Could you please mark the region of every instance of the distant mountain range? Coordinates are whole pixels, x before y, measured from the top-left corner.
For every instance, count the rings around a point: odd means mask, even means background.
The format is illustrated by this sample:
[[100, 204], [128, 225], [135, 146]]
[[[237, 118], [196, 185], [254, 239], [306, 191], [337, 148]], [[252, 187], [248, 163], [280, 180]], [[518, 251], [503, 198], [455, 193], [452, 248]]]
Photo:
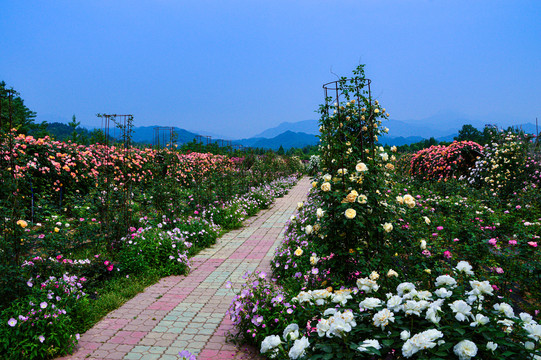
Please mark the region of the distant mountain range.
[[[401, 145], [414, 143], [432, 137], [439, 141], [452, 141], [464, 124], [470, 124], [481, 130], [489, 121], [470, 119], [466, 115], [445, 110], [425, 119], [415, 120], [394, 120], [384, 121], [383, 125], [389, 128], [389, 133], [380, 139], [382, 143], [390, 145]], [[319, 125], [318, 120], [305, 120], [297, 122], [284, 122], [249, 138], [233, 140], [232, 143], [250, 147], [266, 148], [276, 150], [281, 146], [286, 150], [293, 147], [300, 148], [305, 146], [318, 144]], [[175, 127], [178, 143], [182, 144], [190, 142], [197, 138], [198, 134], [211, 136], [208, 140], [213, 142], [221, 140], [219, 135], [197, 130], [187, 130]], [[155, 142], [155, 126], [143, 126], [134, 128], [133, 140], [138, 142], [151, 144]], [[536, 129], [535, 124], [525, 121], [520, 125], [514, 125], [529, 133], [535, 133]], [[168, 132], [163, 132], [160, 137], [163, 144], [169, 141], [169, 136]], [[506, 129], [511, 123], [503, 120], [495, 124]], [[202, 141], [206, 144], [207, 138], [203, 137]], [[232, 140], [224, 138], [223, 140]]]
[[[309, 145], [316, 145], [320, 140], [314, 135], [286, 130], [284, 132], [270, 138], [260, 137], [255, 137], [244, 139], [234, 140], [230, 143], [248, 147], [278, 150], [282, 146], [285, 151], [293, 147], [300, 148]], [[228, 139], [221, 139], [217, 137], [209, 137], [208, 139], [204, 136], [198, 139], [199, 135], [195, 132], [188, 131], [184, 129], [174, 127], [173, 129], [177, 137], [177, 143], [182, 144], [191, 142], [195, 139], [206, 144], [207, 141], [221, 143], [220, 140], [230, 140]], [[154, 144], [156, 135], [155, 126], [144, 126], [140, 127], [134, 127], [132, 138], [134, 142], [143, 143]], [[160, 141], [161, 145], [169, 143], [170, 139], [170, 131], [160, 131]], [[110, 134], [114, 137], [120, 137], [120, 130], [112, 127]], [[68, 126], [63, 124], [54, 123], [68, 128], [67, 134], [70, 134]]]
[[254, 136], [254, 138], [272, 138], [284, 133], [284, 132], [289, 131], [296, 133], [302, 133], [315, 135], [319, 134], [319, 126], [317, 120], [303, 120], [305, 121], [293, 122], [284, 122], [277, 126], [266, 130], [259, 134]]
[[[389, 133], [384, 136], [380, 139], [383, 144], [391, 145], [401, 145], [414, 143], [433, 137], [439, 141], [453, 141], [464, 124], [470, 124], [480, 130], [482, 130], [486, 124], [496, 125], [505, 129], [513, 123], [503, 120], [500, 123], [470, 119], [466, 115], [454, 112], [444, 111], [424, 119], [416, 120], [389, 120], [383, 122], [383, 126], [389, 128]], [[277, 126], [266, 130], [255, 136], [258, 140], [262, 138], [274, 136], [289, 131], [294, 133], [302, 131], [304, 140], [307, 139], [305, 135], [309, 134], [314, 135], [319, 134], [319, 124], [317, 120], [305, 120], [294, 123], [288, 122], [284, 122]], [[536, 125], [525, 121], [523, 124], [513, 126], [523, 130], [528, 133], [535, 133], [536, 129]], [[288, 138], [292, 143], [293, 139], [293, 135], [289, 134]], [[317, 140], [313, 143], [317, 144]]]
[[[240, 144], [251, 147], [264, 148], [269, 148], [275, 150], [279, 149], [281, 145], [285, 151], [293, 147], [300, 148], [310, 145], [314, 145], [320, 142], [319, 140], [315, 135], [302, 132], [295, 132], [287, 130], [271, 138], [257, 137], [232, 141], [233, 143]], [[273, 134], [273, 132], [269, 132], [269, 134]]]

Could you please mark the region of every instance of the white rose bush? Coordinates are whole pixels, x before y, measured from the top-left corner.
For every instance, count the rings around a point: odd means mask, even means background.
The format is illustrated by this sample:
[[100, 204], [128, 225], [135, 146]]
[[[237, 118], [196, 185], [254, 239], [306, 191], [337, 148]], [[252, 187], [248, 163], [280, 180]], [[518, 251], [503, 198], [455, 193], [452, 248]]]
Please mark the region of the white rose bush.
[[[274, 359], [541, 359], [541, 327], [538, 323], [538, 312], [529, 314], [511, 300], [509, 283], [496, 276], [499, 240], [479, 241], [493, 226], [474, 218], [475, 231], [464, 231], [458, 221], [447, 222], [436, 214], [437, 207], [453, 201], [467, 209], [460, 216], [475, 212], [480, 206], [471, 206], [457, 195], [442, 200], [406, 183], [395, 173], [396, 147], [386, 149], [378, 144], [378, 137], [387, 132], [380, 122], [389, 116], [385, 109], [371, 97], [362, 65], [355, 70], [352, 80], [343, 78], [334, 84], [339, 95], [326, 101], [320, 108], [320, 172], [314, 175], [309, 195], [287, 223], [284, 238], [271, 262], [273, 274], [252, 273], [231, 304], [229, 313], [238, 330], [237, 337], [258, 347], [262, 355]], [[530, 244], [527, 251], [534, 252], [534, 246]]]

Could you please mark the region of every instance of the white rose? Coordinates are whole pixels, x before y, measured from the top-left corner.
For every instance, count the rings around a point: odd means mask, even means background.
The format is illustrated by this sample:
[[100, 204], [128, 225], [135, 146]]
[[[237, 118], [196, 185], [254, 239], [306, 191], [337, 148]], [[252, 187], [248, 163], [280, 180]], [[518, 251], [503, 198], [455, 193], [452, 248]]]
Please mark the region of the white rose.
[[472, 270], [472, 266], [466, 261], [460, 261], [455, 268], [457, 271], [462, 272], [469, 275], [474, 275], [473, 271]]
[[464, 340], [460, 342], [453, 348], [455, 354], [459, 357], [459, 360], [468, 360], [472, 358], [477, 354], [478, 350], [477, 346], [472, 341], [468, 340]]
[[453, 311], [455, 314], [455, 318], [459, 321], [463, 321], [467, 320], [467, 317], [471, 315], [471, 306], [468, 305], [465, 301], [461, 300], [457, 300], [452, 303], [449, 306]]
[[307, 338], [303, 337], [300, 339], [295, 340], [294, 344], [291, 349], [290, 348], [289, 355], [290, 359], [297, 359], [303, 356], [304, 356], [306, 348], [310, 347], [309, 346], [309, 342]]
[[400, 311], [402, 308], [402, 300], [403, 300], [400, 296], [396, 295], [394, 295], [390, 297], [387, 302], [387, 308], [388, 308], [393, 311]]
[[280, 345], [281, 344], [281, 340], [279, 336], [277, 335], [270, 335], [265, 338], [261, 344], [261, 348], [260, 352], [262, 353], [266, 353], [267, 351], [272, 349]]
[[375, 327], [381, 327], [382, 331], [389, 323], [390, 322], [394, 322], [394, 313], [389, 310], [389, 309], [385, 308], [377, 312], [373, 317], [373, 323]]
[[290, 324], [284, 329], [283, 334], [283, 339], [286, 341], [290, 340], [294, 340], [298, 339], [299, 335], [299, 326], [296, 324]]
[[359, 307], [363, 309], [370, 309], [370, 310], [380, 306], [381, 304], [381, 300], [377, 298], [369, 297], [360, 302]]
[[357, 349], [357, 350], [361, 352], [365, 352], [368, 351], [368, 348], [373, 348], [377, 350], [381, 349], [381, 346], [378, 340], [372, 339], [366, 339], [368, 340], [364, 340]]

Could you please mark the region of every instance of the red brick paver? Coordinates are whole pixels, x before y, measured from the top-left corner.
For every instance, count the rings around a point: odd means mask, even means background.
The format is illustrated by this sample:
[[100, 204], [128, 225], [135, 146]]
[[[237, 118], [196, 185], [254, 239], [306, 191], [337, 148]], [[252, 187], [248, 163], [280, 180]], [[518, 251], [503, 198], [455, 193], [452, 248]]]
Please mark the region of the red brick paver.
[[118, 309], [109, 314], [81, 337], [77, 351], [72, 355], [61, 359], [67, 360], [100, 359], [166, 360], [179, 359], [178, 353], [185, 349], [197, 355], [198, 360], [215, 359], [257, 359], [257, 349], [236, 346], [226, 341], [226, 334], [235, 329], [225, 313], [234, 295], [232, 291], [225, 288], [225, 284], [229, 279], [237, 289], [243, 282], [242, 276], [248, 271], [263, 270], [269, 272], [271, 259], [282, 238], [285, 223], [296, 209], [297, 203], [304, 200], [309, 188], [309, 179], [303, 178], [285, 197], [278, 199], [272, 207], [245, 221], [245, 227], [225, 234], [211, 247], [202, 251], [192, 259], [192, 270], [187, 276], [173, 276], [161, 279], [158, 283], [149, 287]]

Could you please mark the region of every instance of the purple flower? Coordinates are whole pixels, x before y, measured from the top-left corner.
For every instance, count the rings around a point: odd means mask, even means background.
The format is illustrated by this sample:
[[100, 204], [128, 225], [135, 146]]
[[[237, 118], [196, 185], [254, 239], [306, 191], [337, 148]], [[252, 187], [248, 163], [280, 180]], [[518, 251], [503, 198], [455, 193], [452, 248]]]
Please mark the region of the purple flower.
[[195, 355], [194, 355], [187, 350], [183, 350], [182, 352], [179, 352], [179, 356], [181, 357], [181, 360], [196, 360], [196, 359]]
[[259, 326], [259, 324], [261, 324], [263, 320], [263, 316], [257, 316], [253, 318], [252, 319], [251, 321], [254, 325]]
[[17, 324], [17, 320], [13, 318], [10, 318], [8, 321], [8, 325], [11, 327], [13, 327]]

